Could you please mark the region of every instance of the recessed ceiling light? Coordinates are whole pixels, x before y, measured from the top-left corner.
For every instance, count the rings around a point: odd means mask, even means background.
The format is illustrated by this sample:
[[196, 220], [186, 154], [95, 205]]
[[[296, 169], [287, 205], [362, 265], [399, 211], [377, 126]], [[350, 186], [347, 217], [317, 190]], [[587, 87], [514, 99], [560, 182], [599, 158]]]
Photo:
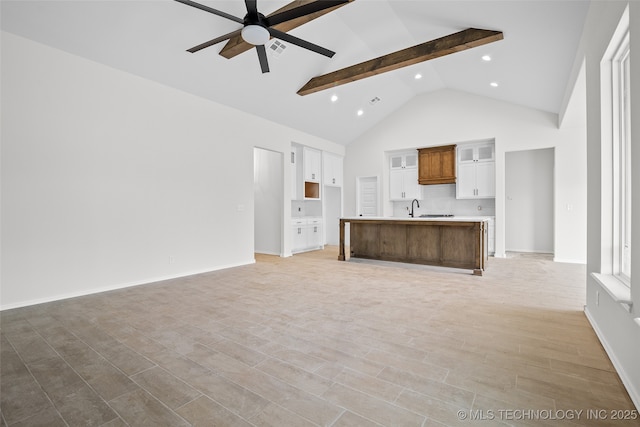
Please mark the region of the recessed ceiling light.
[[334, 93], [331, 97], [331, 102], [336, 102], [338, 100], [338, 96], [335, 94]]
[[422, 78], [422, 74], [418, 73], [417, 74], [416, 73], [414, 77], [417, 81], [418, 80]]
[[498, 87], [500, 85], [496, 82], [492, 82], [491, 81], [490, 86], [494, 87]]
[[365, 112], [361, 109], [357, 111], [357, 115], [360, 116], [362, 116], [364, 113]]
[[482, 56], [482, 60], [485, 61], [491, 61], [492, 57], [491, 59], [491, 56], [487, 55], [483, 55], [485, 56]]

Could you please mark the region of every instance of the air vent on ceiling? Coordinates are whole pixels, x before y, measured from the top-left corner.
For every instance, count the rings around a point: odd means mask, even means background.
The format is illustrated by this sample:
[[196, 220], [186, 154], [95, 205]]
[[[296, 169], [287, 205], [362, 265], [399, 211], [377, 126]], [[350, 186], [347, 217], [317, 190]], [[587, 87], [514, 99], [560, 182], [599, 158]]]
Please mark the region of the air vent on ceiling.
[[273, 56], [277, 57], [281, 55], [287, 47], [284, 43], [277, 39], [276, 40], [275, 38], [269, 47], [270, 51], [273, 55]]

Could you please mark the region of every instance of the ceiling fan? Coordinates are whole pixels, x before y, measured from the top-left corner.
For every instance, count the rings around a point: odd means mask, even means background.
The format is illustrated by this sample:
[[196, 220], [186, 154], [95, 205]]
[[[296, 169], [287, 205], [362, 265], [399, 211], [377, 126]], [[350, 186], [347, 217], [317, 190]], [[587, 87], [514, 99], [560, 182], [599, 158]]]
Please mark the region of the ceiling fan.
[[[223, 17], [243, 25], [243, 27], [188, 49], [188, 52], [194, 53], [223, 41], [240, 37], [246, 43], [255, 46], [263, 74], [269, 72], [269, 68], [265, 45], [272, 36], [279, 39], [331, 58], [335, 52], [299, 38], [280, 30], [276, 26], [307, 17], [309, 21], [318, 16], [325, 10], [341, 6], [354, 0], [336, 0], [296, 1], [268, 16], [264, 15], [257, 10], [257, 0], [245, 0], [247, 14], [241, 18], [190, 0], [174, 0], [180, 3]], [[290, 25], [289, 29], [295, 28], [303, 22], [294, 25]]]

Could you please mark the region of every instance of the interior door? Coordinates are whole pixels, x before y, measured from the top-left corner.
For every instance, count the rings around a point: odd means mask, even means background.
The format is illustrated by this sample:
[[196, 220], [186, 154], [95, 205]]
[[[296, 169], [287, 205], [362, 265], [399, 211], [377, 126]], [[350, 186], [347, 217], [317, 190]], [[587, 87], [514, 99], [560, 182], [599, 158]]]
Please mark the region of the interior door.
[[379, 202], [378, 179], [377, 175], [370, 177], [357, 177], [357, 184], [358, 189], [357, 194], [357, 215], [360, 216], [373, 216], [371, 217], [379, 216]]

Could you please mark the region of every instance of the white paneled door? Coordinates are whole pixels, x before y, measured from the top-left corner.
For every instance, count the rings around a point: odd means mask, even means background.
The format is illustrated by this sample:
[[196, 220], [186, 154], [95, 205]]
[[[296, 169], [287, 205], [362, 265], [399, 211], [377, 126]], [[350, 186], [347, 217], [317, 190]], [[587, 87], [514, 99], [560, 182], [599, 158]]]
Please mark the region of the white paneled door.
[[379, 216], [379, 202], [378, 179], [377, 175], [370, 177], [357, 177], [357, 216]]

